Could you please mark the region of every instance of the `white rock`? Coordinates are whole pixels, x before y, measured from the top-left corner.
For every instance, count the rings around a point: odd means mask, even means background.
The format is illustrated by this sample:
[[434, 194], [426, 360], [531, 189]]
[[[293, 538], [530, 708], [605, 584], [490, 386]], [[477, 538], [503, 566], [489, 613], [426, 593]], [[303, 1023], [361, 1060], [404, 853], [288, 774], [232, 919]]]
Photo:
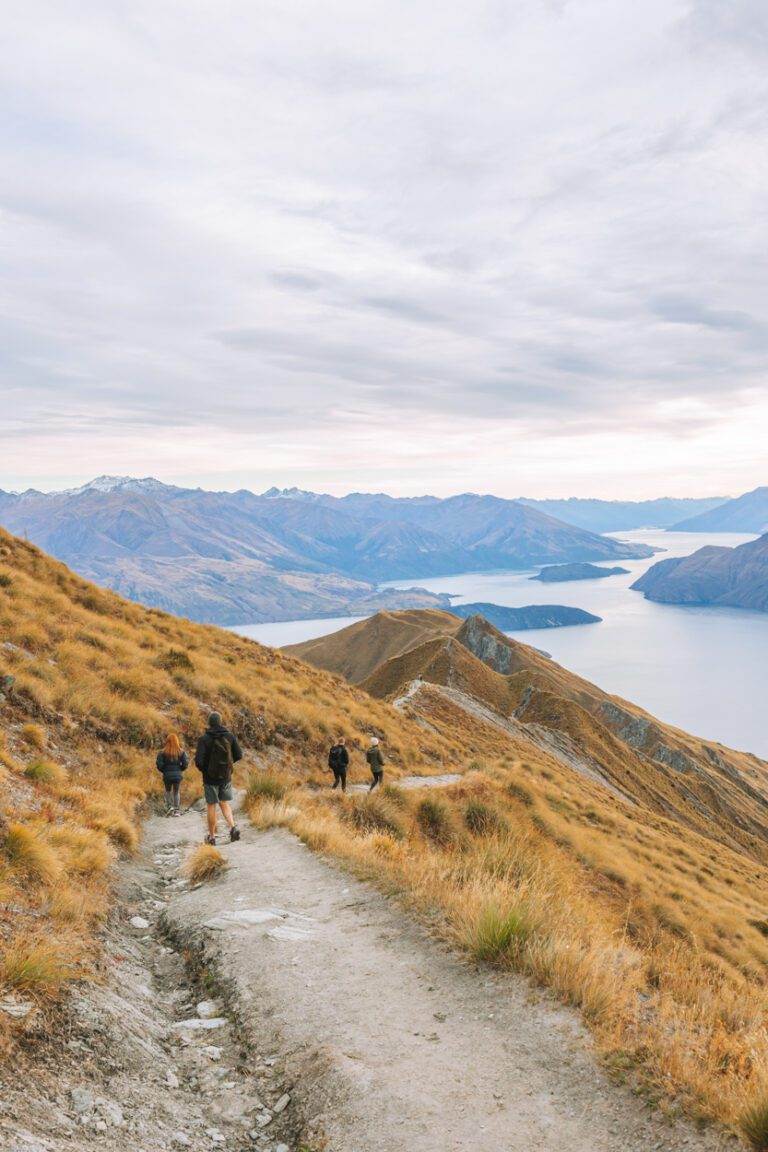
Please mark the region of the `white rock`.
[[98, 1108], [106, 1122], [113, 1127], [121, 1127], [124, 1123], [124, 1115], [122, 1109], [115, 1101], [107, 1100], [100, 1100], [98, 1103]]
[[260, 1128], [264, 1128], [269, 1125], [272, 1121], [273, 1117], [270, 1112], [265, 1111], [257, 1117], [256, 1121]]
[[102, 1119], [97, 1119], [93, 1125], [95, 1132], [105, 1132], [107, 1129], [107, 1123]]
[[175, 1023], [172, 1028], [179, 1031], [190, 1030], [213, 1030], [225, 1025], [229, 1022], [224, 1017], [203, 1019], [199, 1017], [195, 1017]]
[[279, 1114], [283, 1112], [290, 1102], [290, 1094], [284, 1093], [273, 1107], [273, 1112]]
[[275, 1148], [275, 1152], [290, 1152], [289, 1146], [283, 1143], [279, 1143]]
[[72, 1108], [76, 1115], [81, 1115], [94, 1109], [94, 1098], [92, 1094], [85, 1089], [77, 1087], [71, 1090], [70, 1095], [72, 1102]]
[[221, 1005], [219, 1001], [212, 1000], [208, 1000], [197, 1003], [197, 1013], [200, 1018], [207, 1019], [216, 1017], [220, 1011]]
[[23, 1019], [32, 1011], [33, 1003], [28, 1001], [22, 1001], [6, 999], [0, 1002], [0, 1011], [13, 1018], [19, 1019]]
[[191, 1140], [183, 1131], [177, 1131], [172, 1135], [171, 1141], [174, 1146], [181, 1147], [186, 1147], [191, 1145]]
[[168, 1087], [172, 1089], [179, 1089], [179, 1079], [173, 1070], [169, 1069], [166, 1073], [165, 1082]]
[[132, 927], [138, 930], [147, 930], [150, 926], [149, 921], [142, 917], [138, 916], [131, 917], [130, 923]]
[[213, 1061], [217, 1061], [221, 1059], [223, 1048], [211, 1045], [207, 1045], [202, 1048], [202, 1051]]

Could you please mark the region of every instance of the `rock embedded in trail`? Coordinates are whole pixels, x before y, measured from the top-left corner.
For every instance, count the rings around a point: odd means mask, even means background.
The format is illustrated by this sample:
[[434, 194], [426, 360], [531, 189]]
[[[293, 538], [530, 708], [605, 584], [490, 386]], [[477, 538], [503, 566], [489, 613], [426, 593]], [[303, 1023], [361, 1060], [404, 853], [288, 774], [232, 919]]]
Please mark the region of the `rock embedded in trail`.
[[130, 923], [131, 927], [138, 930], [147, 930], [150, 926], [150, 922], [143, 917], [139, 916], [135, 916], [131, 918]]
[[213, 1000], [208, 1000], [197, 1003], [197, 1012], [199, 1017], [203, 1019], [209, 1019], [216, 1018], [221, 1009], [221, 1002]]

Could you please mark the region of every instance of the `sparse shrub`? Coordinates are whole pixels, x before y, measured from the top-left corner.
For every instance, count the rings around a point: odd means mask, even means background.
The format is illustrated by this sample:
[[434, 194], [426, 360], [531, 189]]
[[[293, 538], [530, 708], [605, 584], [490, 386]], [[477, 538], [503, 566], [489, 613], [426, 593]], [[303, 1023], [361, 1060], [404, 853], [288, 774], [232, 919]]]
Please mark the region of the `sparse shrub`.
[[49, 785], [63, 784], [67, 779], [67, 772], [62, 766], [47, 760], [34, 760], [25, 767], [24, 774], [27, 778], [37, 783]]
[[386, 832], [396, 840], [402, 840], [406, 834], [399, 815], [390, 806], [384, 798], [371, 795], [353, 803], [345, 815], [357, 830], [365, 834], [378, 831]]
[[245, 805], [249, 807], [266, 800], [275, 802], [282, 800], [286, 796], [287, 788], [284, 782], [274, 774], [262, 771], [253, 773], [248, 777]]
[[530, 935], [530, 928], [525, 916], [518, 909], [512, 908], [502, 911], [496, 903], [490, 903], [483, 909], [469, 931], [467, 941], [472, 954], [479, 960], [497, 962], [511, 959], [518, 954]]
[[764, 1100], [755, 1105], [745, 1113], [740, 1122], [741, 1131], [750, 1143], [755, 1152], [768, 1152], [768, 1100]]
[[21, 730], [21, 738], [28, 746], [38, 750], [42, 750], [46, 747], [47, 739], [45, 731], [40, 725], [33, 723], [26, 723]]
[[418, 825], [425, 837], [441, 848], [448, 847], [455, 840], [455, 830], [450, 811], [442, 801], [432, 797], [424, 797], [417, 806], [416, 817]]
[[60, 864], [51, 848], [28, 826], [17, 822], [10, 823], [2, 846], [13, 867], [27, 876], [35, 878], [44, 883], [52, 883], [59, 877], [61, 870]]
[[192, 883], [199, 883], [211, 879], [222, 872], [227, 868], [227, 860], [220, 851], [212, 845], [203, 845], [198, 846], [189, 857], [183, 867], [184, 874]]
[[408, 805], [408, 799], [404, 789], [393, 784], [386, 784], [381, 791], [381, 795], [390, 803], [400, 809], [406, 809]]
[[184, 650], [171, 648], [159, 656], [156, 661], [157, 667], [172, 673], [178, 671], [193, 672], [195, 667], [193, 662]]
[[524, 786], [513, 780], [507, 783], [507, 791], [512, 798], [520, 802], [527, 807], [532, 807], [534, 802], [532, 795]]
[[59, 851], [65, 862], [65, 866], [68, 872], [86, 876], [93, 876], [101, 874], [108, 870], [115, 858], [115, 852], [105, 832], [93, 829], [74, 826], [62, 826], [51, 829], [50, 841]]
[[0, 573], [0, 588], [4, 589], [8, 589], [12, 587], [13, 581], [11, 577], [6, 573]]
[[505, 831], [508, 827], [507, 822], [495, 808], [477, 799], [471, 799], [467, 804], [464, 814], [464, 819], [466, 826], [474, 835], [487, 836]]

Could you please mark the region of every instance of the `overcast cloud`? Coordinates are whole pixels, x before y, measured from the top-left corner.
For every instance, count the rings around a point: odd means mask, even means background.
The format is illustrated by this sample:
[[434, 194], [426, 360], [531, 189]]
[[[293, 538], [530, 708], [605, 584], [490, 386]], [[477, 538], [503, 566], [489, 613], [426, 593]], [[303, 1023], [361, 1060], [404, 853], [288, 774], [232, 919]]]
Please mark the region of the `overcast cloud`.
[[398, 493], [492, 490], [505, 495], [643, 495], [736, 492], [766, 482], [768, 307], [768, 10], [762, 0], [440, 0], [132, 0], [4, 4], [0, 120], [0, 371], [4, 398], [0, 432], [0, 487], [63, 487], [102, 472], [123, 472], [222, 487], [298, 484], [333, 491], [382, 488]]

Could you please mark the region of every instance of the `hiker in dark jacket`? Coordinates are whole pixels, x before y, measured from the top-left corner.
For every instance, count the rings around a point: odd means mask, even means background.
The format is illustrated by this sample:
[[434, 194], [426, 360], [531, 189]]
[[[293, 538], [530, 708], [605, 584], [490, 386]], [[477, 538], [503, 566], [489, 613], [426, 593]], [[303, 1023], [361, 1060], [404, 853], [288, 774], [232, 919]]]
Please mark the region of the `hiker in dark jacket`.
[[369, 792], [372, 792], [377, 785], [381, 784], [383, 780], [384, 758], [380, 748], [378, 737], [371, 737], [370, 746], [366, 753], [366, 758], [372, 773], [373, 777]]
[[335, 790], [340, 784], [342, 792], [346, 792], [346, 785], [347, 771], [349, 764], [349, 755], [345, 745], [345, 738], [339, 737], [336, 742], [330, 750], [328, 760], [329, 766], [334, 775], [334, 782], [331, 790]]
[[235, 823], [231, 805], [233, 797], [231, 780], [233, 765], [242, 758], [242, 752], [235, 735], [223, 726], [221, 715], [214, 711], [209, 718], [207, 731], [198, 740], [195, 758], [195, 764], [202, 773], [207, 811], [208, 832], [205, 842], [214, 846], [216, 842], [216, 805], [220, 807], [230, 832], [230, 841], [240, 840], [240, 832]]
[[172, 732], [168, 734], [163, 750], [157, 754], [156, 767], [163, 777], [165, 791], [166, 815], [180, 817], [180, 786], [183, 774], [189, 763], [187, 753], [182, 749], [180, 740], [177, 734]]

